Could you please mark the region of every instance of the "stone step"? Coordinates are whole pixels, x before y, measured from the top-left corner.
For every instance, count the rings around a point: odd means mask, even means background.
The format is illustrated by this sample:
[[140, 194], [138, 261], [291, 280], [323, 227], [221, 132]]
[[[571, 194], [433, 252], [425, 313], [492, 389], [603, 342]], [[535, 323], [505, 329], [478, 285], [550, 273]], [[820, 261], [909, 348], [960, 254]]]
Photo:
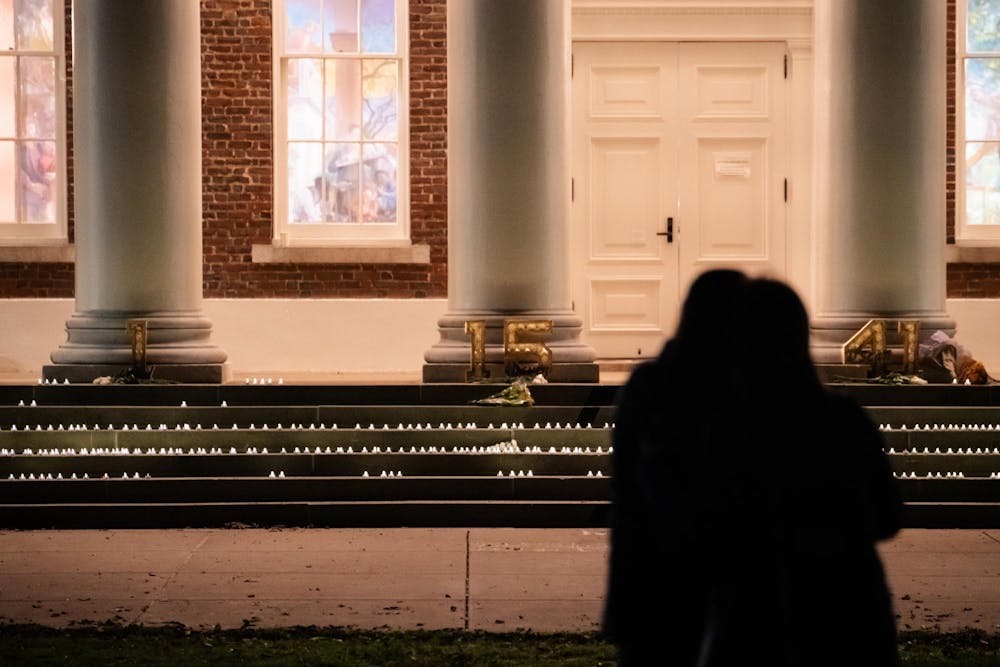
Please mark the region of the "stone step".
[[[267, 526], [356, 527], [438, 527], [607, 528], [610, 518], [610, 505], [605, 501], [380, 501], [366, 502], [334, 502], [312, 501], [300, 502], [196, 503], [138, 503], [120, 504], [98, 503], [0, 504], [0, 526], [17, 529], [60, 528], [191, 528], [239, 525]], [[903, 522], [904, 527], [935, 528], [996, 528], [1000, 502], [911, 502], [904, 505]]]
[[[611, 492], [610, 447], [617, 387], [590, 385], [543, 385], [531, 388], [535, 407], [470, 406], [469, 401], [496, 393], [500, 384], [418, 386], [165, 385], [119, 386], [51, 385], [0, 388], [0, 525], [8, 527], [208, 526], [236, 522], [261, 525], [606, 526]], [[833, 385], [863, 401], [875, 422], [882, 425], [891, 464], [901, 479], [907, 526], [1000, 527], [1000, 401], [994, 387]], [[87, 480], [41, 480], [36, 477], [84, 475]]]
[[293, 406], [268, 405], [223, 407], [215, 406], [100, 406], [80, 406], [0, 407], [0, 430], [21, 429], [53, 426], [86, 425], [88, 429], [112, 427], [116, 428], [166, 424], [170, 429], [187, 424], [192, 428], [228, 427], [248, 428], [252, 424], [259, 428], [265, 425], [275, 429], [281, 423], [286, 429], [294, 425], [351, 428], [357, 425], [396, 428], [401, 424], [421, 427], [445, 425], [454, 427], [469, 424], [486, 427], [490, 424], [522, 423], [531, 428], [534, 424], [587, 425], [602, 426], [613, 421], [613, 406], [573, 406], [495, 407], [469, 405], [445, 406]]
[[[0, 486], [0, 504], [93, 503], [274, 502], [329, 501], [352, 502], [386, 500], [398, 501], [461, 500], [515, 501], [544, 500], [611, 501], [611, 480], [607, 477], [541, 474], [511, 477], [504, 470], [504, 476], [478, 475], [447, 475], [390, 477], [353, 475], [349, 476], [308, 475], [273, 478], [262, 476], [131, 478], [132, 472], [126, 477], [102, 479], [4, 481]], [[900, 479], [900, 486], [905, 502], [977, 502], [1000, 503], [1000, 483], [993, 478]]]
[[[347, 406], [370, 405], [393, 406], [466, 406], [469, 401], [488, 397], [504, 388], [501, 383], [462, 383], [458, 384], [395, 385], [230, 385], [190, 385], [176, 384], [154, 385], [0, 385], [0, 405], [16, 406], [21, 400], [27, 405], [34, 401], [40, 406], [71, 405], [134, 406], [179, 406], [182, 401], [191, 406], [220, 406], [224, 401], [230, 406], [276, 405], [283, 406]], [[865, 406], [982, 406], [1000, 406], [1000, 384], [976, 385], [886, 385], [855, 383], [833, 383], [826, 385], [832, 391], [849, 395]], [[537, 406], [612, 406], [620, 388], [616, 385], [553, 383], [544, 385], [531, 385], [530, 390]]]
[[[508, 385], [493, 383], [465, 383], [461, 384], [397, 385], [85, 385], [0, 385], [0, 405], [14, 406], [23, 401], [27, 406], [33, 401], [40, 406], [180, 406], [183, 401], [189, 406], [219, 407], [225, 401], [228, 406], [467, 406], [470, 401], [486, 398], [504, 389]], [[544, 385], [532, 385], [529, 390], [537, 405], [574, 406], [592, 406], [613, 405], [619, 388], [615, 385], [553, 383]]]
[[609, 504], [605, 501], [391, 501], [326, 502], [160, 503], [111, 504], [104, 503], [22, 504], [0, 505], [0, 526], [19, 529], [42, 528], [194, 528], [236, 525], [335, 527], [501, 527], [544, 528], [558, 527], [604, 528], [609, 525]]
[[275, 478], [259, 477], [115, 479], [103, 479], [48, 481], [20, 481], [0, 485], [0, 504], [95, 503], [131, 504], [140, 503], [230, 502], [300, 502], [313, 501], [334, 502], [411, 501], [607, 501], [611, 495], [609, 478], [538, 476], [534, 477], [444, 476], [381, 478], [376, 470], [376, 477], [315, 476]]
[[283, 471], [286, 476], [327, 476], [360, 477], [365, 473], [377, 476], [382, 470], [402, 472], [404, 476], [452, 476], [473, 475], [495, 477], [500, 472], [508, 476], [510, 471], [532, 471], [536, 475], [571, 475], [586, 476], [588, 472], [610, 474], [610, 457], [606, 454], [540, 454], [518, 453], [492, 454], [409, 453], [329, 454], [274, 454], [191, 455], [158, 455], [0, 456], [0, 482], [7, 481], [10, 475], [40, 474], [67, 477], [75, 473], [80, 478], [85, 472], [91, 479], [107, 474], [116, 478], [124, 474], [157, 477], [213, 478], [250, 476], [260, 478]]

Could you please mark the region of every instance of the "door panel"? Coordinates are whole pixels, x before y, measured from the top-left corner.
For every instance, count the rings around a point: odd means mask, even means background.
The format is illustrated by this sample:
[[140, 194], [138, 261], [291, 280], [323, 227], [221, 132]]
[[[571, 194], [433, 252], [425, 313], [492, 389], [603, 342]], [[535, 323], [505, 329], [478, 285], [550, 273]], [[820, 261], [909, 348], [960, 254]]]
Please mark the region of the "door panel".
[[591, 279], [589, 292], [592, 299], [590, 311], [589, 329], [604, 333], [623, 333], [641, 331], [659, 332], [661, 328], [660, 323], [660, 307], [664, 278], [660, 276], [611, 277]]
[[761, 178], [755, 176], [766, 168], [765, 143], [759, 139], [700, 139], [697, 143], [697, 196], [698, 226], [696, 231], [689, 226], [684, 233], [697, 233], [698, 247], [693, 260], [697, 263], [734, 260], [762, 260], [767, 258], [766, 215], [766, 198]]
[[683, 293], [700, 272], [714, 268], [736, 268], [754, 276], [785, 277], [785, 219], [784, 182], [787, 156], [784, 134], [787, 125], [783, 70], [784, 46], [776, 43], [684, 43], [679, 50], [679, 87], [697, 94], [681, 96], [679, 134], [680, 183], [679, 196], [683, 234], [679, 236], [679, 286]]
[[573, 111], [574, 197], [571, 239], [574, 306], [584, 321], [583, 339], [595, 347], [601, 357], [620, 358], [655, 355], [673, 324], [677, 306], [676, 248], [660, 238], [666, 216], [676, 208], [677, 193], [676, 96], [670, 93], [677, 88], [677, 44], [633, 44], [626, 52], [600, 44], [577, 44], [574, 51]]
[[656, 118], [662, 116], [661, 78], [662, 65], [658, 64], [651, 66], [634, 65], [628, 66], [594, 66], [589, 70], [590, 110], [590, 119], [605, 118], [611, 120], [629, 117], [644, 118]]
[[[691, 281], [704, 270], [731, 266], [755, 275], [783, 276], [785, 264], [785, 220], [784, 197], [786, 119], [783, 68], [784, 46], [777, 43], [574, 43], [573, 128], [574, 199], [571, 224], [571, 279], [574, 307], [584, 320], [583, 338], [603, 358], [654, 357], [675, 327], [680, 303]], [[673, 242], [666, 235], [667, 219], [673, 220]]]
[[661, 169], [663, 151], [659, 137], [602, 138], [594, 137], [590, 145], [591, 163], [588, 171], [591, 188], [590, 208], [588, 215], [591, 242], [589, 260], [614, 260], [626, 263], [641, 260], [659, 261], [662, 256], [656, 234], [659, 217], [659, 189], [662, 182]]

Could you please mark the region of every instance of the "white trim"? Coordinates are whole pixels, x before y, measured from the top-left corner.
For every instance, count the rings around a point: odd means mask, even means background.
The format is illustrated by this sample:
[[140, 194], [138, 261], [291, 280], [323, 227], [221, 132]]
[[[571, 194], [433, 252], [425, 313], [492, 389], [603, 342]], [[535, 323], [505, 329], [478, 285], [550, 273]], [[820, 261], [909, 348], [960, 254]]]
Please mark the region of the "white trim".
[[75, 245], [66, 244], [64, 240], [49, 244], [34, 241], [20, 245], [8, 244], [0, 245], [0, 262], [35, 263], [75, 263]]
[[573, 0], [573, 12], [583, 14], [620, 14], [624, 13], [641, 14], [683, 14], [698, 13], [733, 14], [744, 13], [779, 14], [812, 13], [812, 0]]
[[[223, 299], [206, 298], [202, 303], [202, 312], [212, 323], [211, 341], [227, 352], [229, 364], [234, 374], [272, 376], [275, 384], [283, 374], [287, 385], [291, 373], [332, 375], [359, 372], [419, 372], [424, 362], [424, 354], [439, 338], [437, 322], [447, 312], [447, 300], [430, 298], [382, 299], [277, 298]], [[50, 364], [50, 354], [66, 340], [65, 323], [73, 314], [76, 302], [71, 298], [46, 299], [0, 299], [0, 380], [12, 374], [30, 374], [29, 378], [39, 377], [42, 365]]]
[[[288, 216], [287, 147], [289, 142], [286, 131], [286, 101], [285, 72], [289, 59], [303, 57], [309, 54], [286, 54], [284, 50], [285, 33], [284, 0], [275, 0], [272, 9], [272, 118], [274, 131], [272, 180], [273, 184], [272, 221], [273, 244], [277, 249], [299, 244], [314, 246], [343, 246], [350, 243], [359, 246], [388, 243], [407, 244], [410, 237], [410, 210], [409, 65], [409, 13], [407, 0], [395, 0], [396, 12], [396, 53], [316, 54], [318, 58], [342, 58], [354, 60], [393, 60], [398, 62], [398, 137], [394, 142], [366, 141], [361, 143], [395, 143], [397, 147], [397, 221], [385, 223], [289, 223]], [[358, 34], [360, 43], [361, 32], [359, 27]]]
[[[967, 197], [967, 189], [965, 110], [966, 89], [965, 70], [965, 63], [969, 55], [967, 51], [967, 7], [965, 0], [956, 0], [955, 97], [955, 194], [955, 244], [966, 246], [1000, 246], [1000, 225], [969, 224], [966, 219]], [[1000, 54], [989, 52], [977, 52], [977, 56], [1000, 57]]]
[[282, 263], [308, 264], [312, 263], [329, 264], [430, 264], [430, 247], [426, 245], [375, 245], [363, 247], [355, 246], [332, 246], [328, 245], [312, 246], [281, 246], [266, 244], [253, 244], [252, 249], [252, 262], [261, 264]]
[[946, 246], [945, 251], [946, 262], [949, 264], [956, 263], [1000, 263], [1000, 247], [981, 244], [975, 245], [964, 245], [955, 244]]
[[[212, 341], [226, 351], [234, 374], [273, 376], [275, 384], [283, 374], [288, 385], [290, 373], [337, 374], [359, 372], [421, 371], [424, 354], [438, 339], [437, 321], [448, 312], [447, 299], [333, 299], [313, 298], [223, 299], [205, 298], [202, 311], [213, 324]], [[72, 298], [0, 299], [0, 381], [15, 374], [38, 378], [42, 366], [50, 363], [50, 353], [66, 340], [65, 323], [72, 315], [76, 304]], [[946, 310], [957, 322], [957, 338], [996, 377], [1000, 372], [1000, 338], [996, 334], [996, 324], [1000, 319], [1000, 299], [947, 299]], [[400, 335], [401, 326], [405, 326], [405, 335]]]
[[812, 41], [812, 0], [572, 0], [572, 32], [574, 41], [787, 41]]
[[[53, 51], [24, 50], [12, 53], [11, 57], [25, 56], [54, 57], [55, 121], [55, 143], [57, 152], [55, 206], [55, 223], [0, 222], [0, 246], [22, 246], [31, 244], [48, 245], [55, 243], [67, 243], [68, 236], [67, 213], [67, 173], [68, 143], [66, 137], [66, 65], [65, 42], [65, 7], [63, 2], [56, 1], [52, 3], [53, 13]], [[16, 98], [19, 94], [18, 81], [15, 76], [15, 91], [11, 91], [15, 104], [15, 124], [17, 120]]]

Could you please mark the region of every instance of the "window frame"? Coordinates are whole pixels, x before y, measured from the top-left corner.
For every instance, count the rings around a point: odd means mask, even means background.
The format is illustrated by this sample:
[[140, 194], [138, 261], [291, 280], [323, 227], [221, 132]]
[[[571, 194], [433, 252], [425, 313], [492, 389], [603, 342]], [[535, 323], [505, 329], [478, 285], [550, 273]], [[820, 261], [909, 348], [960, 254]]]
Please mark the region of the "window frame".
[[[53, 58], [54, 62], [55, 103], [55, 141], [57, 154], [55, 205], [54, 223], [37, 223], [16, 220], [12, 222], [0, 220], [0, 246], [23, 246], [66, 245], [68, 241], [67, 163], [68, 156], [66, 99], [67, 95], [65, 29], [65, 4], [59, 0], [52, 0], [53, 24], [53, 51], [24, 50], [13, 49], [0, 54], [0, 58], [39, 57]], [[13, 93], [16, 126], [21, 123], [17, 116], [20, 97], [19, 79], [15, 75], [15, 89]], [[15, 136], [0, 136], [3, 141], [14, 141], [16, 148], [25, 139], [20, 128], [15, 127]], [[15, 219], [20, 211], [20, 190], [15, 179]]]
[[[1000, 224], [980, 224], [970, 223], [967, 218], [967, 180], [968, 176], [966, 148], [969, 143], [979, 143], [984, 140], [969, 140], [966, 134], [966, 63], [971, 58], [1000, 58], [1000, 51], [979, 51], [969, 52], [968, 47], [968, 0], [956, 0], [955, 114], [955, 135], [956, 139], [955, 152], [955, 244], [983, 246], [1000, 246]], [[996, 141], [1000, 144], [1000, 136]]]
[[[408, 0], [393, 0], [396, 13], [396, 51], [392, 53], [347, 53], [288, 54], [285, 49], [286, 24], [285, 17], [286, 0], [275, 0], [272, 6], [272, 101], [274, 146], [273, 151], [273, 234], [272, 245], [279, 247], [305, 247], [348, 246], [353, 247], [410, 245], [410, 205], [409, 68], [409, 21]], [[287, 68], [290, 60], [304, 57], [328, 60], [362, 61], [367, 60], [395, 60], [398, 64], [398, 136], [395, 142], [397, 147], [396, 222], [314, 223], [296, 224], [289, 221], [287, 103]], [[366, 143], [388, 143], [384, 141], [361, 142], [362, 149]]]

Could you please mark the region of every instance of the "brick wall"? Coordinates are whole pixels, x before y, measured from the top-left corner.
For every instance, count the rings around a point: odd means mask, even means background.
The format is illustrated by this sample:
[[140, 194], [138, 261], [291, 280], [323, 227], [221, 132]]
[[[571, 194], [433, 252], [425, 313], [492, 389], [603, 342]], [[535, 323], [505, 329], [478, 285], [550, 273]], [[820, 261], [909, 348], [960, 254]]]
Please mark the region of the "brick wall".
[[[383, 297], [402, 298], [445, 297], [447, 288], [446, 87], [445, 0], [410, 0], [410, 34], [412, 57], [410, 61], [411, 241], [430, 246], [430, 264], [393, 265], [252, 264], [251, 245], [270, 243], [272, 236], [272, 47], [271, 0], [201, 0], [202, 27], [203, 131], [203, 201], [204, 293], [205, 297]], [[0, 297], [69, 297], [73, 295], [73, 265], [0, 263]], [[72, 81], [71, 44], [71, 0], [66, 0], [67, 81]], [[68, 155], [69, 233], [73, 239], [72, 190], [72, 154]], [[71, 88], [67, 94], [68, 143], [72, 146]]]
[[948, 297], [978, 298], [997, 297], [1000, 293], [1000, 263], [949, 263], [947, 268]]
[[[376, 265], [252, 264], [251, 245], [270, 242], [272, 221], [271, 32], [270, 0], [201, 0], [203, 64], [204, 294], [209, 297], [445, 297], [447, 245], [445, 0], [410, 0], [410, 43], [411, 237], [414, 243], [429, 244], [432, 262], [426, 265]], [[0, 263], [0, 297], [68, 297], [73, 295], [73, 265]], [[956, 0], [947, 0], [948, 77], [945, 235], [949, 243], [954, 243], [956, 174], [955, 91]], [[1000, 297], [1000, 263], [963, 264], [948, 265], [948, 297]], [[67, 91], [69, 234], [73, 239], [72, 116], [72, 89]], [[67, 81], [72, 81], [70, 0], [66, 0]]]
[[70, 263], [38, 263], [0, 262], [0, 298], [57, 298], [72, 297], [74, 290], [74, 266]]

